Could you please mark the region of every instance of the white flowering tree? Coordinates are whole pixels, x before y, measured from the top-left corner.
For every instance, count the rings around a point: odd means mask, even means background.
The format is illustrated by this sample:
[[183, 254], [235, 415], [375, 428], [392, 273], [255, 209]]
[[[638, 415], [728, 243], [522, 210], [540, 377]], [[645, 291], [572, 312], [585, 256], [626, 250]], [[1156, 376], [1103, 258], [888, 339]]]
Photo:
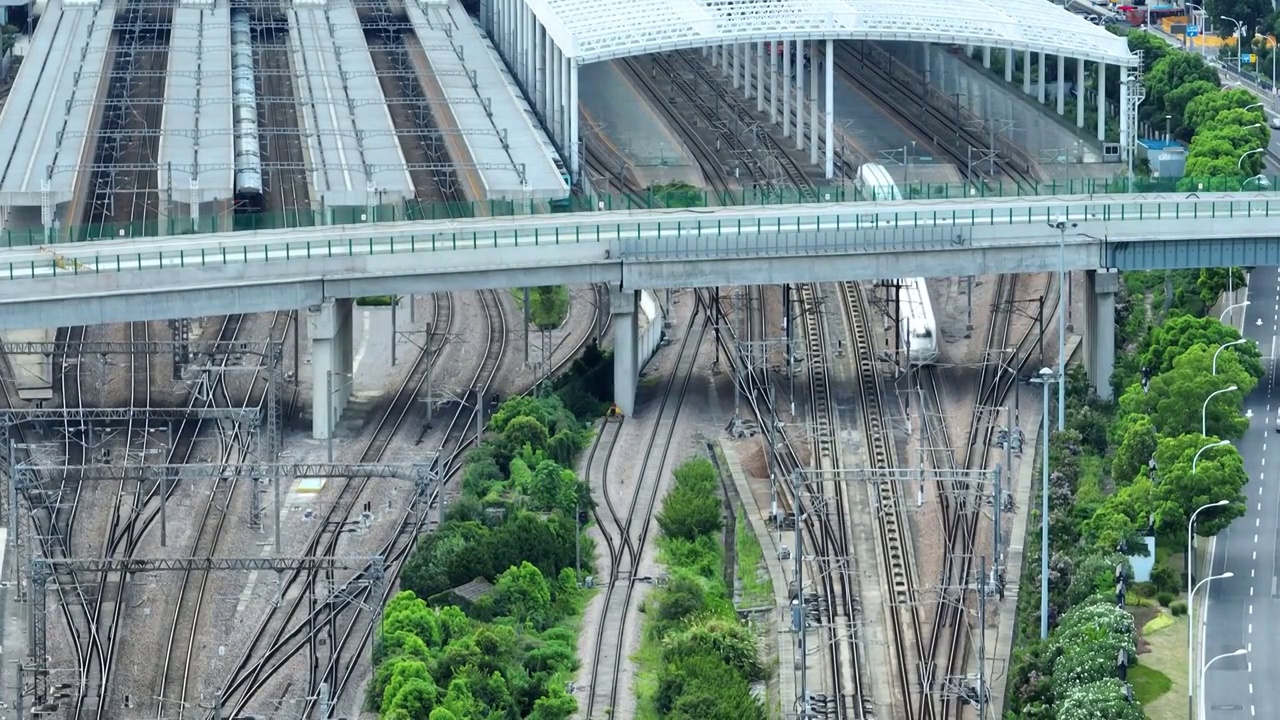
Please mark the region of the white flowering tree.
[[1124, 693], [1122, 683], [1117, 679], [1112, 678], [1078, 686], [1071, 689], [1057, 706], [1057, 720], [1146, 720], [1139, 703], [1128, 701]]

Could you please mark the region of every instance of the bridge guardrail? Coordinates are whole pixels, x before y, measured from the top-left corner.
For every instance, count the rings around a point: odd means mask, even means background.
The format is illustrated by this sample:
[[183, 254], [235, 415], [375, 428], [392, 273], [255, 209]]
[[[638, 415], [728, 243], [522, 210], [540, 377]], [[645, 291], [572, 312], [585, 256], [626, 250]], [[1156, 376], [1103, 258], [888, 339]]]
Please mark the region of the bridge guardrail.
[[[1067, 233], [1116, 240], [1142, 239], [1143, 221], [1280, 218], [1280, 196], [1121, 196], [991, 202], [947, 201], [893, 203], [736, 207], [678, 212], [564, 214], [533, 219], [482, 219], [459, 221], [318, 227], [289, 231], [175, 236], [164, 238], [79, 243], [0, 250], [0, 280], [25, 280], [79, 275], [421, 253], [446, 253], [594, 243], [617, 250], [614, 259], [720, 254], [743, 256], [783, 253], [809, 255], [927, 249], [944, 242], [956, 244], [957, 234], [939, 231], [965, 229], [975, 245], [998, 246], [1020, 241], [1006, 228], [1041, 225], [1036, 234], [1045, 235], [1044, 225], [1063, 221], [1081, 224]], [[991, 229], [985, 239], [973, 229]], [[775, 238], [769, 242], [752, 242], [763, 236]]]
[[[524, 217], [563, 214], [564, 204], [550, 200], [533, 199], [513, 201], [446, 202], [411, 201], [403, 205], [332, 208], [237, 216], [232, 219], [211, 215], [195, 219], [172, 217], [162, 223], [155, 221], [63, 229], [57, 235], [57, 242], [104, 241], [136, 238], [294, 228], [301, 229], [338, 225], [379, 224], [411, 221], [442, 221], [481, 217]], [[1243, 184], [1250, 195], [1280, 196], [1280, 176], [1264, 179], [1229, 177], [1189, 178], [1166, 180], [1112, 178], [1092, 179], [1066, 179], [1032, 184], [1001, 180], [971, 184], [910, 182], [899, 184], [903, 197], [916, 200], [949, 200], [1003, 198], [1031, 198], [1165, 193], [1240, 192]], [[819, 188], [816, 202], [793, 192], [771, 192], [746, 189], [732, 193], [703, 192], [692, 200], [696, 206], [758, 205], [767, 206], [881, 201], [872, 193], [864, 193], [850, 184]], [[574, 211], [643, 211], [654, 207], [652, 197], [621, 195], [572, 197], [567, 209]], [[0, 230], [0, 248], [40, 245], [50, 241], [42, 228]]]

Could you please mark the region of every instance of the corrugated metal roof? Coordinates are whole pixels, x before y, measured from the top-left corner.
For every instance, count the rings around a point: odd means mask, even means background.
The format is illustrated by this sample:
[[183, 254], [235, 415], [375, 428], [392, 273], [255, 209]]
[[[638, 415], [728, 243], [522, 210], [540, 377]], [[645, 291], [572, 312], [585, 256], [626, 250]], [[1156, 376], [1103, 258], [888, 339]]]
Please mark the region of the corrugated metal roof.
[[[301, 80], [295, 85], [304, 110], [303, 117], [315, 191], [327, 206], [367, 206], [369, 181], [385, 193], [384, 200], [413, 197], [413, 188], [379, 84], [367, 79], [344, 84], [339, 78], [345, 73], [360, 76], [374, 71], [354, 7], [348, 4], [326, 8], [295, 7], [290, 14], [295, 69]], [[358, 136], [361, 131], [369, 134], [362, 145]]]
[[[458, 126], [468, 130], [493, 129], [492, 134], [471, 132], [463, 138], [485, 187], [488, 198], [564, 197], [569, 191], [553, 161], [553, 147], [495, 50], [458, 3], [454, 0], [445, 8], [431, 8], [430, 13], [443, 13], [444, 17], [430, 19], [414, 2], [406, 3], [406, 10]], [[461, 48], [465, 65], [454, 50], [454, 46]], [[475, 72], [475, 86], [464, 71]], [[477, 99], [489, 101], [488, 111]], [[523, 165], [524, 183], [517, 164]]]
[[159, 152], [159, 183], [162, 191], [167, 190], [171, 177], [174, 200], [190, 202], [190, 184], [194, 168], [199, 190], [199, 203], [226, 199], [234, 195], [233, 111], [231, 102], [209, 102], [231, 97], [230, 23], [228, 6], [203, 7], [178, 6], [173, 12], [163, 128]]
[[41, 204], [41, 182], [54, 165], [50, 191], [52, 203], [71, 201], [80, 163], [92, 160], [84, 156], [94, 109], [93, 101], [107, 81], [105, 65], [115, 11], [114, 0], [104, 0], [96, 6], [66, 6], [59, 0], [51, 0], [34, 31], [27, 57], [22, 62], [9, 96], [22, 99], [26, 102], [7, 102], [0, 116], [0, 138], [6, 139], [9, 149], [0, 188], [10, 206], [37, 206]]

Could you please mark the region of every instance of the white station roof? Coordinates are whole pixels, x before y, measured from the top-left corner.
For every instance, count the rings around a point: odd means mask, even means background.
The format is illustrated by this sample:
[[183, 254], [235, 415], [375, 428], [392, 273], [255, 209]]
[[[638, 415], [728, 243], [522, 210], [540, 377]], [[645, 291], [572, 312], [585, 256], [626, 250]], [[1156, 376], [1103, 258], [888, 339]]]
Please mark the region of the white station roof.
[[659, 52], [721, 44], [792, 40], [859, 39], [878, 41], [902, 41], [1004, 47], [1129, 66], [1136, 65], [1125, 40], [1046, 0], [898, 0], [890, 3], [883, 0], [524, 0], [561, 50], [581, 64]]

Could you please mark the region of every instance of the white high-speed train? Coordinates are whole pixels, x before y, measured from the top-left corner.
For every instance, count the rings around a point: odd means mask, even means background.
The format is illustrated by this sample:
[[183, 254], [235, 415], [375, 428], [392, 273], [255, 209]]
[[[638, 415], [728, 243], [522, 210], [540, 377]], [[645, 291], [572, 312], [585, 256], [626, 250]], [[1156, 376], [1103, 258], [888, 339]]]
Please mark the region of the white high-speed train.
[[[925, 278], [901, 278], [897, 281], [897, 318], [899, 339], [903, 349], [908, 355], [911, 365], [929, 365], [935, 363], [938, 355], [937, 328]], [[857, 186], [864, 199], [886, 202], [902, 200], [902, 196], [893, 179], [885, 167], [868, 162], [859, 167], [856, 177]]]

